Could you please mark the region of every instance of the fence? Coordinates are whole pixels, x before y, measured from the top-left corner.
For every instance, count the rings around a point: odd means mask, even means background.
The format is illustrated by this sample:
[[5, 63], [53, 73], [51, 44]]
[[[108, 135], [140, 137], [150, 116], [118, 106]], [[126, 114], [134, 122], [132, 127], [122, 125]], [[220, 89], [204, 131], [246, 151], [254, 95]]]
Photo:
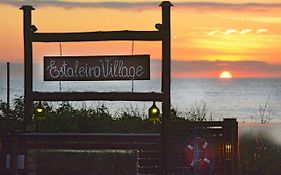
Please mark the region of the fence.
[[204, 139], [208, 143], [208, 147], [211, 146], [211, 148], [207, 151], [211, 152], [208, 159], [212, 159], [213, 163], [212, 168], [213, 174], [226, 175], [233, 175], [237, 174], [238, 148], [238, 125], [235, 119], [224, 119], [223, 122], [214, 121], [216, 122], [187, 122], [180, 120], [172, 122], [171, 140], [172, 146], [172, 152], [171, 157], [172, 161], [172, 172], [175, 174], [188, 174], [189, 170], [187, 168], [192, 169], [192, 166], [188, 166], [192, 162], [187, 162], [184, 158], [184, 149], [188, 146], [187, 142], [192, 139], [191, 137], [196, 129], [200, 129], [201, 134]]
[[[33, 153], [29, 150], [69, 149], [74, 150], [137, 150], [137, 170], [136, 174], [161, 174], [160, 144], [161, 139], [160, 134], [156, 133], [152, 134], [131, 134], [97, 133], [19, 133], [17, 134], [4, 135], [1, 140], [1, 164], [0, 171], [1, 175], [36, 175], [36, 160]], [[200, 129], [212, 147], [214, 165], [213, 170], [213, 174], [226, 175], [233, 175], [237, 174], [238, 145], [238, 140], [237, 123], [235, 119], [226, 119], [221, 122], [190, 122], [183, 120], [172, 121], [171, 126], [170, 143], [169, 147], [171, 148], [169, 153], [171, 170], [171, 174], [179, 175], [183, 175], [187, 174], [187, 165], [183, 156], [185, 143], [190, 137], [195, 129]]]

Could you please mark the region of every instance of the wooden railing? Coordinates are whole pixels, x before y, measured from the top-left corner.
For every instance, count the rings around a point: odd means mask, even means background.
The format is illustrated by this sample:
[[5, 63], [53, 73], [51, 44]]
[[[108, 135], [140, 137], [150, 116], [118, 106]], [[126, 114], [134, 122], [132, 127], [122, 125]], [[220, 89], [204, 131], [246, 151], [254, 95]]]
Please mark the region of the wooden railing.
[[[160, 134], [126, 134], [106, 133], [108, 134], [100, 133], [63, 133], [59, 134], [55, 133], [21, 133], [10, 137], [6, 137], [5, 141], [6, 143], [4, 148], [5, 152], [3, 155], [10, 155], [11, 164], [10, 168], [1, 167], [2, 170], [1, 175], [9, 174], [25, 175], [36, 174], [36, 162], [35, 162], [32, 154], [28, 154], [28, 150], [41, 149], [39, 150], [56, 149], [87, 150], [137, 150], [137, 168], [138, 174], [158, 174], [159, 168], [159, 152]], [[16, 171], [14, 167], [19, 167], [16, 165], [16, 161], [11, 161], [15, 159], [15, 155], [24, 155], [26, 158], [26, 167], [22, 170], [16, 169]]]
[[[36, 162], [33, 156], [29, 151], [38, 149], [42, 150], [55, 149], [88, 150], [133, 150], [137, 151], [137, 174], [161, 174], [161, 150], [161, 137], [159, 133], [149, 134], [134, 134], [106, 133], [20, 133], [16, 134], [5, 135], [1, 141], [1, 160], [0, 175], [36, 175]], [[171, 125], [170, 142], [170, 159], [169, 163], [171, 167], [171, 174], [185, 175], [187, 168], [186, 164], [183, 158], [183, 149], [184, 144], [190, 137], [195, 128], [199, 128], [206, 137], [207, 141], [212, 145], [214, 165], [213, 172], [220, 175], [237, 175], [238, 147], [238, 126], [235, 119], [225, 119], [224, 121], [218, 122], [189, 122], [184, 120], [172, 121]], [[18, 155], [23, 155], [25, 158], [25, 165], [24, 169], [18, 169], [17, 161]], [[9, 164], [9, 168], [7, 168], [7, 163]]]
[[[187, 174], [188, 170], [188, 167], [183, 155], [184, 153], [184, 144], [191, 138], [192, 134], [195, 129], [200, 129], [205, 136], [205, 138], [212, 147], [212, 158], [214, 162], [212, 169], [213, 169], [214, 174], [225, 175], [233, 175], [237, 174], [238, 145], [238, 127], [236, 119], [226, 119], [220, 122], [217, 121], [213, 122], [209, 121], [203, 122], [187, 122], [182, 120], [174, 121], [172, 123], [171, 135], [172, 149], [171, 157], [172, 169], [173, 174]], [[231, 145], [231, 149], [226, 150], [226, 147], [230, 147], [228, 146]]]

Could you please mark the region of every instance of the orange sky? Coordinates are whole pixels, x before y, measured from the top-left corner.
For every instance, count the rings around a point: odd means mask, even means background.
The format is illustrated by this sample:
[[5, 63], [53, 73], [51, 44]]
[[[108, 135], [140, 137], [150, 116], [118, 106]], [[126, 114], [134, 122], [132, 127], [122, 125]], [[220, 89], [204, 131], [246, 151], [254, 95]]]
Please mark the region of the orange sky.
[[[172, 60], [176, 62], [172, 66], [173, 75], [179, 77], [217, 77], [221, 71], [228, 70], [232, 72], [234, 77], [281, 77], [281, 3], [275, 0], [266, 1], [254, 0], [249, 4], [244, 0], [229, 1], [221, 0], [194, 1], [174, 0], [172, 11]], [[136, 6], [129, 1], [116, 1], [113, 5], [112, 1], [98, 1], [101, 3], [86, 3], [92, 1], [65, 0], [40, 3], [29, 1], [36, 9], [33, 13], [33, 22], [37, 27], [39, 32], [93, 31], [128, 30], [155, 30], [154, 25], [161, 22], [161, 8], [157, 6], [161, 1], [148, 1], [138, 0]], [[1, 15], [0, 19], [1, 27], [0, 38], [0, 62], [23, 63], [22, 11], [17, 9], [24, 3], [20, 1], [6, 1], [0, 0], [0, 7]], [[131, 42], [82, 42], [80, 43], [63, 43], [63, 55], [69, 55], [129, 54], [131, 54]], [[42, 65], [43, 55], [59, 55], [59, 43], [34, 43], [34, 62]], [[135, 42], [134, 54], [151, 54], [151, 59], [161, 59], [161, 42]], [[192, 67], [189, 65], [197, 65]]]

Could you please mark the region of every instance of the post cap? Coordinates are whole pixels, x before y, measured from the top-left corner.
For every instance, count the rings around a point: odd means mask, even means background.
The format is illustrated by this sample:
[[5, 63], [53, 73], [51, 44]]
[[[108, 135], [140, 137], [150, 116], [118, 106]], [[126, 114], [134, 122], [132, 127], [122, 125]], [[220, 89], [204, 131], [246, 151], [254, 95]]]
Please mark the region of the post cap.
[[173, 6], [171, 2], [169, 1], [162, 1], [160, 5], [158, 6]]
[[32, 6], [28, 5], [24, 5], [19, 9], [22, 10], [35, 10]]

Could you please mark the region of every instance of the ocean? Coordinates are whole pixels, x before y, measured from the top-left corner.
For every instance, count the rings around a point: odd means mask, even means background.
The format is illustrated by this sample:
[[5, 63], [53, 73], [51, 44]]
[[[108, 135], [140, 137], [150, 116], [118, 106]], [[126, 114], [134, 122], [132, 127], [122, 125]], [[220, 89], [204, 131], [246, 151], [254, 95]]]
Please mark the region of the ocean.
[[[183, 113], [186, 113], [194, 108], [206, 105], [207, 109], [207, 118], [211, 116], [213, 120], [221, 120], [224, 118], [237, 118], [239, 122], [249, 121], [254, 122], [260, 122], [262, 114], [261, 109], [265, 109], [264, 115], [272, 120], [271, 122], [281, 122], [281, 78], [238, 78], [228, 79], [206, 78], [198, 78], [194, 79], [188, 78], [173, 78], [171, 84], [171, 99], [172, 107]], [[150, 91], [160, 92], [161, 88], [161, 84], [160, 79], [151, 79], [153, 80], [134, 81], [133, 83], [130, 81], [111, 81], [89, 82], [84, 81], [80, 82], [61, 82], [61, 91], [81, 91], [79, 92], [88, 91], [109, 91], [127, 91], [142, 92], [152, 92]], [[141, 112], [145, 113], [152, 103], [150, 102], [99, 102], [88, 101], [86, 102], [71, 102], [77, 107], [90, 107], [104, 104], [113, 112], [120, 110], [126, 110], [132, 108], [136, 108]], [[34, 79], [33, 84], [34, 91], [55, 91], [60, 92], [59, 82], [45, 82], [40, 79]], [[17, 96], [23, 95], [23, 79], [11, 79], [11, 101]], [[0, 81], [0, 100], [6, 101], [6, 95], [7, 91], [6, 84], [6, 79], [2, 78]], [[160, 103], [156, 104], [161, 107]], [[51, 103], [56, 105], [57, 103]]]

